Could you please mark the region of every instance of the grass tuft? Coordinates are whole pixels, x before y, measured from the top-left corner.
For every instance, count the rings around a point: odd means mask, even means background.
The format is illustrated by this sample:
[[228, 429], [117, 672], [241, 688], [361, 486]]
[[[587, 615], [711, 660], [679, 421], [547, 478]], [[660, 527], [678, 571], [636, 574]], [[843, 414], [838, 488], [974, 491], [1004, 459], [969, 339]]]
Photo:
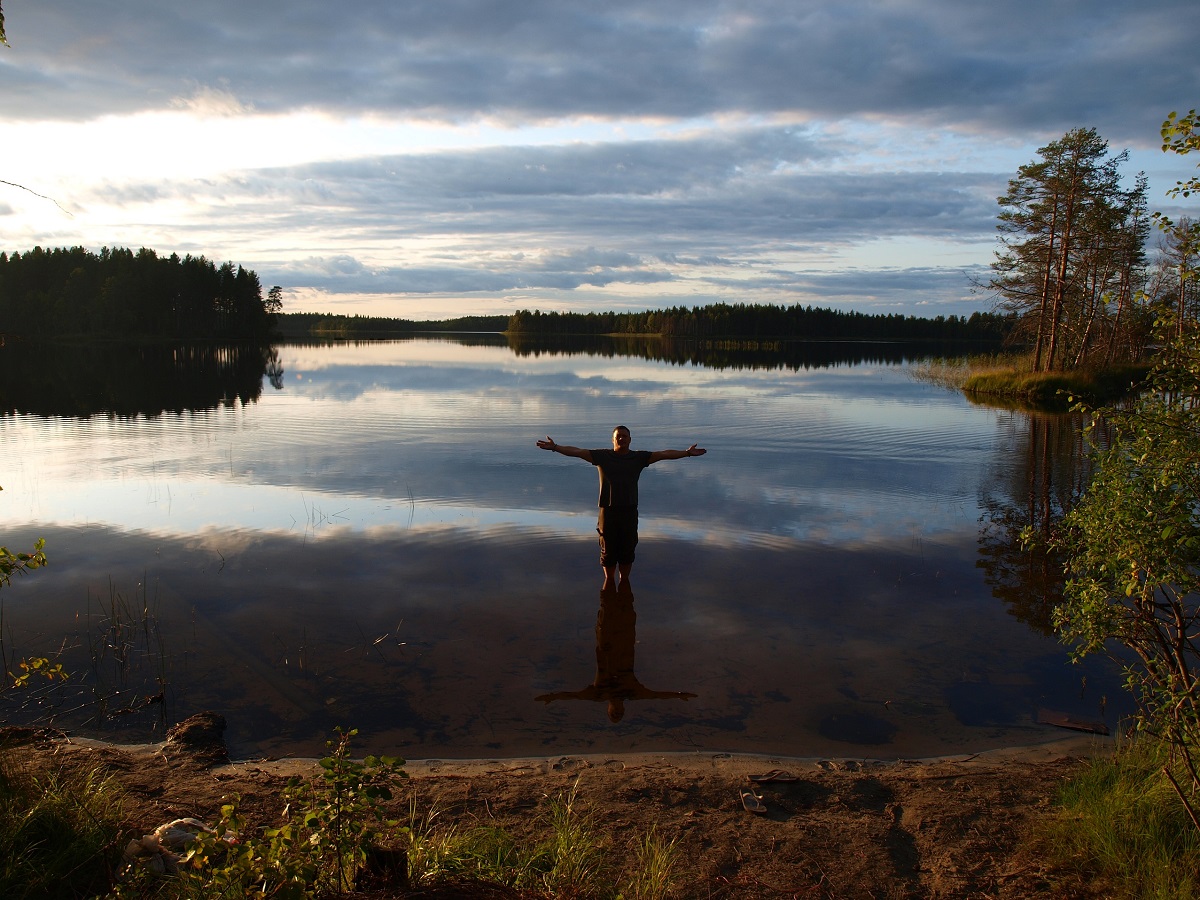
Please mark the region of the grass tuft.
[[20, 766], [11, 753], [0, 751], [0, 896], [10, 900], [25, 900], [65, 896], [96, 896], [105, 893], [111, 885], [112, 874], [120, 860], [119, 793], [114, 783], [98, 772], [77, 780]]
[[1064, 787], [1061, 798], [1063, 809], [1039, 840], [1050, 862], [1064, 870], [1075, 872], [1109, 886], [1111, 894], [1136, 900], [1185, 900], [1200, 896], [1200, 835], [1162, 770], [1169, 763], [1165, 749], [1149, 738], [1142, 738], [1121, 747], [1114, 755], [1094, 760]]
[[529, 896], [607, 900], [666, 900], [675, 884], [674, 868], [678, 853], [676, 840], [667, 841], [653, 828], [618, 866], [607, 832], [597, 826], [593, 817], [582, 805], [576, 785], [562, 795], [549, 798], [541, 822], [544, 836], [540, 841], [520, 842], [502, 828], [487, 826], [463, 829], [440, 825], [436, 806], [422, 814], [412, 802], [407, 823], [410, 885], [433, 888], [448, 884], [500, 885]]
[[1032, 355], [988, 354], [926, 360], [910, 369], [913, 379], [965, 393], [969, 398], [992, 405], [1011, 405], [1048, 411], [1067, 410], [1074, 402], [1083, 401], [1093, 404], [1113, 402], [1130, 396], [1145, 378], [1149, 368], [1144, 365], [1115, 365], [1101, 369], [1077, 369], [1069, 371], [1034, 372]]
[[962, 390], [969, 395], [1008, 398], [1039, 409], [1050, 410], [1067, 410], [1074, 402], [1083, 401], [1094, 404], [1116, 401], [1134, 393], [1138, 384], [1145, 378], [1147, 368], [1143, 366], [1117, 366], [1103, 370], [1080, 370], [1047, 372], [999, 371], [976, 373], [965, 379]]
[[577, 792], [577, 781], [565, 795], [550, 799], [548, 819], [551, 835], [539, 850], [551, 864], [544, 878], [545, 885], [552, 893], [562, 896], [592, 896], [602, 881], [606, 858], [601, 841], [594, 828], [593, 817], [581, 809]]
[[911, 367], [910, 374], [916, 380], [937, 385], [955, 391], [963, 391], [967, 382], [972, 377], [993, 375], [1001, 373], [1027, 372], [1032, 370], [1032, 357], [1026, 354], [996, 353], [934, 358], [926, 360]]
[[637, 866], [627, 880], [622, 896], [631, 900], [665, 900], [671, 893], [675, 883], [675, 866], [678, 856], [677, 839], [666, 841], [653, 826], [637, 847]]

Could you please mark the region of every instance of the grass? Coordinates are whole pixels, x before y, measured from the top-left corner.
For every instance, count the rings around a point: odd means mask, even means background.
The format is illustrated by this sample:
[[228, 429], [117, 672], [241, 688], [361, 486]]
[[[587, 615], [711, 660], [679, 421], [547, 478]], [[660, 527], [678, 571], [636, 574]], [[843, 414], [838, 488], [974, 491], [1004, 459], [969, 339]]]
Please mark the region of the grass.
[[11, 754], [0, 750], [0, 896], [10, 900], [103, 895], [111, 885], [111, 877], [121, 857], [120, 796], [113, 783], [97, 773], [75, 782], [53, 773], [37, 771], [16, 765]]
[[1097, 759], [1065, 786], [1061, 798], [1062, 809], [1037, 842], [1046, 858], [1062, 871], [1079, 873], [1105, 886], [1105, 896], [1118, 896], [1138, 900], [1183, 900], [1200, 896], [1200, 835], [1162, 770], [1168, 761], [1165, 750], [1148, 737], [1126, 744], [1111, 756]]
[[479, 826], [463, 829], [451, 824], [443, 827], [436, 807], [422, 814], [412, 805], [407, 826], [410, 883], [415, 887], [458, 881], [503, 885], [529, 897], [595, 898], [599, 900], [665, 900], [674, 888], [677, 842], [664, 840], [654, 828], [638, 842], [631, 856], [632, 865], [618, 866], [614, 861], [618, 856], [590, 813], [583, 809], [575, 786], [560, 796], [549, 798], [539, 825], [545, 836], [524, 845], [503, 829], [492, 826]]
[[910, 371], [914, 379], [958, 391], [962, 391], [968, 379], [977, 375], [986, 375], [1031, 369], [1033, 359], [1028, 355], [998, 354], [976, 354], [966, 356], [933, 358], [913, 366]]
[[1066, 410], [1075, 402], [1083, 400], [1091, 404], [1109, 403], [1127, 397], [1148, 372], [1148, 366], [1125, 364], [1098, 369], [1079, 369], [1068, 371], [1032, 372], [1032, 358], [1028, 355], [994, 354], [989, 355], [934, 359], [914, 367], [911, 374], [915, 379], [962, 391], [970, 398], [995, 404], [996, 400], [1040, 410]]
[[[311, 868], [306, 837], [299, 846], [279, 841], [280, 829], [266, 829], [260, 839], [242, 831], [242, 841], [231, 849], [221, 839], [222, 824], [243, 825], [233, 812], [217, 826], [217, 834], [198, 843], [194, 860], [175, 878], [156, 878], [140, 865], [128, 870], [117, 887], [114, 874], [122, 870], [122, 850], [129, 835], [123, 830], [119, 789], [98, 772], [74, 781], [17, 763], [13, 752], [0, 750], [0, 896], [8, 900], [46, 900], [63, 897], [178, 898], [182, 900], [241, 895], [246, 884], [274, 885], [280, 897], [329, 897], [330, 885], [296, 879]], [[423, 813], [410, 801], [407, 821], [390, 822], [380, 845], [406, 851], [410, 887], [444, 895], [489, 897], [488, 885], [504, 887], [510, 896], [599, 900], [666, 900], [676, 883], [677, 842], [664, 840], [654, 827], [631, 848], [613, 847], [609, 829], [601, 827], [579, 799], [576, 787], [549, 799], [528, 836], [520, 839], [491, 824], [463, 827], [444, 819], [436, 805]], [[301, 810], [303, 820], [312, 822], [318, 806], [311, 803]], [[269, 869], [273, 879], [254, 880]], [[327, 845], [333, 839], [314, 834]]]
[[670, 895], [674, 882], [674, 868], [677, 858], [677, 838], [666, 842], [653, 825], [650, 831], [637, 846], [637, 863], [632, 876], [627, 882], [625, 896], [631, 900], [659, 900]]

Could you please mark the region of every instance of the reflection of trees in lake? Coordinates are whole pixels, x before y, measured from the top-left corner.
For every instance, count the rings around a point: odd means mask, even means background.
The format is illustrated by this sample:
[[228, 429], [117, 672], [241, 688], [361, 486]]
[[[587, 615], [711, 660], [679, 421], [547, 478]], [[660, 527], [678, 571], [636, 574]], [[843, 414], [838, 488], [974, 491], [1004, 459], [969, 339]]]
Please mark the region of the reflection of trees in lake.
[[[981, 499], [984, 511], [980, 521], [978, 566], [982, 569], [995, 597], [1005, 602], [1014, 616], [1047, 634], [1052, 633], [1051, 612], [1061, 599], [1064, 578], [1062, 558], [1047, 545], [1054, 527], [1081, 497], [1091, 473], [1084, 443], [1082, 416], [1074, 414], [1055, 414], [1013, 410], [1002, 426], [1008, 431], [1010, 452], [996, 477], [989, 482], [994, 488]], [[1032, 540], [1026, 545], [1021, 536], [1028, 531]]]
[[653, 361], [697, 365], [718, 369], [788, 369], [794, 371], [867, 363], [904, 364], [932, 356], [960, 355], [969, 350], [992, 349], [981, 345], [946, 342], [898, 342], [707, 339], [691, 339], [649, 336], [642, 337], [564, 336], [551, 338], [508, 334], [507, 344], [517, 356], [585, 355], [607, 357], [637, 357]]
[[0, 349], [0, 414], [22, 413], [51, 416], [82, 417], [105, 414], [121, 416], [154, 416], [166, 412], [210, 409], [235, 402], [254, 402], [260, 397], [264, 373], [275, 387], [282, 387], [283, 370], [275, 347], [254, 343], [218, 344], [38, 343], [10, 341]]

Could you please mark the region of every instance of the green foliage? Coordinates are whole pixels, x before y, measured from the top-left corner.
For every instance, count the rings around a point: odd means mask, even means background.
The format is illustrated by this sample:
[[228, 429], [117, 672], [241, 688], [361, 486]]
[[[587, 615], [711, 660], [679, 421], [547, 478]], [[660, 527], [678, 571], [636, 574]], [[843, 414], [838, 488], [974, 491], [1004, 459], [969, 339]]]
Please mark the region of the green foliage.
[[[1157, 212], [1153, 215], [1165, 237], [1164, 258], [1160, 268], [1170, 271], [1171, 277], [1164, 275], [1159, 299], [1162, 306], [1171, 306], [1179, 324], [1186, 318], [1200, 316], [1200, 290], [1197, 286], [1199, 275], [1196, 256], [1200, 255], [1200, 222], [1185, 217], [1177, 221]], [[1162, 126], [1163, 151], [1183, 155], [1200, 151], [1200, 116], [1193, 108], [1183, 117], [1172, 111]], [[1166, 194], [1173, 198], [1187, 198], [1200, 190], [1200, 174], [1179, 182]]]
[[1062, 870], [1077, 871], [1103, 885], [1103, 896], [1117, 896], [1139, 900], [1188, 900], [1200, 895], [1200, 834], [1193, 826], [1166, 775], [1171, 753], [1153, 740], [1138, 740], [1119, 749], [1118, 753], [1095, 758], [1064, 787], [1060, 799], [1062, 809], [1036, 841], [1047, 860]]
[[44, 552], [44, 539], [38, 539], [32, 553], [18, 552], [14, 553], [6, 547], [0, 546], [0, 587], [10, 585], [13, 576], [30, 572], [46, 565], [47, 561]]
[[321, 872], [323, 877], [332, 877], [337, 890], [349, 889], [355, 872], [366, 862], [367, 853], [397, 828], [398, 823], [385, 817], [382, 804], [393, 799], [393, 789], [406, 775], [401, 767], [404, 761], [394, 757], [367, 756], [360, 764], [349, 757], [350, 740], [359, 732], [338, 729], [338, 740], [329, 744], [333, 753], [320, 761], [320, 780], [312, 783], [294, 778], [285, 793], [290, 808], [297, 803], [303, 812], [299, 820], [300, 834], [307, 848], [327, 871]]
[[[1200, 648], [1194, 641], [1200, 622], [1200, 325], [1180, 309], [1157, 324], [1163, 347], [1152, 370], [1147, 392], [1130, 407], [1094, 413], [1094, 423], [1104, 421], [1111, 436], [1107, 444], [1095, 440], [1097, 468], [1082, 502], [1066, 517], [1059, 541], [1068, 559], [1065, 597], [1055, 614], [1056, 627], [1078, 656], [1114, 648], [1126, 658], [1127, 685], [1139, 700], [1137, 722], [1140, 730], [1159, 739], [1186, 771], [1193, 791], [1200, 786]], [[1181, 119], [1172, 113], [1163, 127], [1164, 147], [1183, 154], [1200, 147], [1194, 111]], [[1176, 786], [1180, 800], [1199, 831], [1200, 819], [1187, 794]], [[1195, 265], [1185, 256], [1180, 260], [1181, 279], [1196, 277]], [[1175, 189], [1185, 196], [1198, 186], [1195, 178]]]
[[[223, 806], [221, 818], [212, 832], [201, 833], [189, 847], [180, 864], [179, 885], [181, 896], [216, 897], [270, 896], [282, 900], [302, 900], [349, 892], [371, 849], [395, 839], [400, 823], [385, 818], [383, 804], [392, 799], [394, 788], [406, 775], [398, 758], [367, 756], [361, 763], [350, 758], [351, 741], [358, 731], [337, 729], [337, 739], [326, 743], [332, 753], [320, 761], [320, 775], [312, 781], [292, 778], [283, 794], [286, 804], [280, 825], [264, 828], [259, 835], [246, 834], [246, 820], [239, 814], [236, 802]], [[143, 896], [149, 876], [138, 869], [122, 891], [124, 897]]]
[[1200, 348], [1200, 328], [1194, 323], [1166, 345], [1150, 380], [1152, 390], [1127, 410], [1107, 410], [1103, 417], [1114, 435], [1108, 446], [1097, 448], [1098, 466], [1084, 499], [1065, 519], [1061, 540], [1069, 561], [1065, 601], [1056, 613], [1056, 626], [1078, 655], [1104, 650], [1110, 641], [1135, 653], [1138, 663], [1127, 666], [1128, 684], [1140, 700], [1140, 726], [1191, 758], [1200, 740], [1200, 692], [1196, 691], [1200, 651], [1191, 640], [1200, 622]]
[[32, 678], [36, 675], [50, 681], [57, 679], [67, 681], [68, 675], [60, 663], [52, 663], [49, 659], [42, 657], [33, 657], [21, 660], [18, 664], [21, 674], [13, 676], [13, 687], [27, 687]]
[[[1195, 109], [1191, 109], [1186, 115], [1180, 116], [1174, 111], [1169, 114], [1162, 127], [1163, 151], [1183, 155], [1193, 152], [1200, 152], [1200, 116]], [[1173, 197], [1190, 197], [1191, 193], [1200, 191], [1200, 176], [1194, 176], [1188, 180], [1177, 182], [1176, 186], [1168, 191], [1167, 195]]]
[[19, 768], [9, 752], [0, 753], [0, 895], [8, 900], [32, 900], [44, 898], [98, 896], [107, 889], [110, 875], [120, 855], [120, 796], [113, 782], [96, 773], [81, 781]]
[[[38, 539], [32, 552], [12, 552], [6, 547], [0, 545], [0, 587], [9, 586], [14, 576], [31, 572], [47, 565], [47, 560], [44, 551], [44, 539]], [[7, 658], [0, 660], [5, 670], [5, 674], [10, 675], [14, 687], [25, 687], [33, 675], [39, 675], [51, 680], [57, 678], [65, 680], [67, 676], [60, 664], [53, 664], [42, 656], [19, 661], [18, 665], [21, 670], [20, 676], [7, 671]], [[2, 605], [0, 605], [0, 624], [3, 620]]]

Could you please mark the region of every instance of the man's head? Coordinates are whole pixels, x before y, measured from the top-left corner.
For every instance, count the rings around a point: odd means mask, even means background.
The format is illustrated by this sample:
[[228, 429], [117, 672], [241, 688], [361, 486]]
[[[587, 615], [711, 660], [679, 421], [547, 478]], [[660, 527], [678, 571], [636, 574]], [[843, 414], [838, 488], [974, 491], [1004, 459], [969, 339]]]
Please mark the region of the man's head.
[[623, 452], [629, 449], [631, 441], [631, 434], [628, 428], [623, 425], [618, 425], [614, 430], [612, 436], [612, 443], [614, 451], [619, 452]]

